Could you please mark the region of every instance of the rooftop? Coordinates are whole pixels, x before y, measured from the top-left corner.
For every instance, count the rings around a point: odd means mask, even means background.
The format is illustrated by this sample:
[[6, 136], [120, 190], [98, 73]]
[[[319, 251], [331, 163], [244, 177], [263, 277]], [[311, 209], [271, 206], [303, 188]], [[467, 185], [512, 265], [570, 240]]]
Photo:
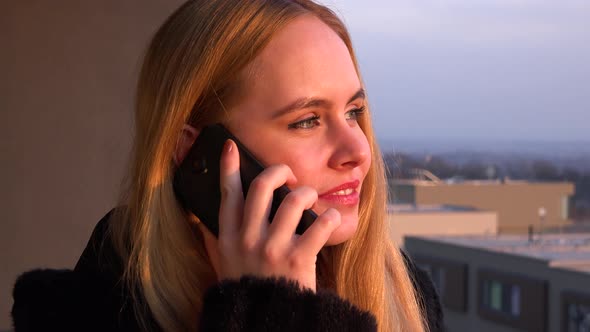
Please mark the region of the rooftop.
[[575, 270], [590, 273], [590, 233], [574, 233], [570, 234], [535, 234], [531, 242], [528, 235], [507, 235], [485, 236], [480, 235], [462, 236], [422, 236], [430, 240], [457, 245], [516, 255], [538, 259], [546, 261], [549, 266]]
[[471, 207], [466, 206], [448, 205], [437, 204], [429, 205], [403, 204], [388, 204], [388, 213], [429, 213], [452, 212], [477, 212], [482, 210]]
[[390, 180], [395, 185], [429, 186], [452, 185], [488, 186], [496, 186], [500, 185], [509, 186], [538, 185], [563, 186], [573, 186], [572, 182], [554, 181], [555, 182], [541, 181], [518, 180], [506, 179], [480, 180], [468, 180], [461, 178], [448, 178], [450, 179], [438, 180], [416, 179], [398, 179]]

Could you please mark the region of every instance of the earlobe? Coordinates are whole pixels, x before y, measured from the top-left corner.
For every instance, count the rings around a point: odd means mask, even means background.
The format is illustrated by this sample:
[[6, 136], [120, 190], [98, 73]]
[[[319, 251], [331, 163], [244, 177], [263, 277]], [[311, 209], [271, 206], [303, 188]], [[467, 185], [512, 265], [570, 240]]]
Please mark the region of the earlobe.
[[174, 154], [174, 161], [177, 166], [180, 165], [186, 156], [186, 155], [193, 144], [195, 140], [201, 131], [187, 124], [185, 124], [178, 140]]

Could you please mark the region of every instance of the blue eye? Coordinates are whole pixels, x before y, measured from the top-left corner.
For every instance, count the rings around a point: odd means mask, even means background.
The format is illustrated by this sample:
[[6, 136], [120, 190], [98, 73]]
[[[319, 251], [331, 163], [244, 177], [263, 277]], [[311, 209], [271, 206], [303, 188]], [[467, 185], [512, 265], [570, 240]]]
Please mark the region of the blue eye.
[[347, 120], [352, 120], [356, 121], [360, 118], [359, 117], [363, 115], [366, 109], [364, 106], [362, 107], [351, 110], [350, 111], [346, 113]]
[[319, 119], [321, 118], [318, 116], [314, 116], [309, 118], [287, 125], [289, 129], [311, 129], [316, 126], [320, 124]]

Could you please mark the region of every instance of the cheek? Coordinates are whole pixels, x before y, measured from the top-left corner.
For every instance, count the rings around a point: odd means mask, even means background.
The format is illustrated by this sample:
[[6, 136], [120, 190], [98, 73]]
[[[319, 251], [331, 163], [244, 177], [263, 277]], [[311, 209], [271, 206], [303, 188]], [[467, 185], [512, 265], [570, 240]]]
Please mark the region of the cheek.
[[[325, 151], [320, 148], [322, 144], [318, 144], [316, 140], [310, 140], [309, 142], [298, 140], [285, 140], [284, 136], [277, 139], [262, 139], [258, 141], [265, 143], [253, 145], [256, 149], [255, 153], [263, 164], [268, 165], [285, 164], [289, 166], [297, 179], [297, 186], [303, 185], [316, 187], [319, 182], [321, 174], [325, 172], [321, 165], [326, 165], [326, 160]], [[280, 144], [274, 143], [279, 141]]]
[[299, 145], [293, 146], [273, 147], [273, 151], [275, 151], [273, 159], [275, 164], [280, 163], [288, 165], [298, 180], [298, 185], [314, 186], [317, 182], [317, 176], [323, 171], [321, 166], [324, 159], [320, 151], [315, 150], [311, 147], [303, 146]]
[[364, 169], [363, 169], [365, 176], [366, 176], [371, 167], [372, 163], [372, 155], [371, 150], [367, 142], [367, 150], [368, 156], [366, 161], [364, 165]]
[[360, 149], [362, 150], [362, 153], [365, 157], [362, 159], [360, 167], [361, 168], [363, 173], [363, 177], [366, 176], [371, 166], [372, 162], [372, 154], [370, 146], [367, 138], [364, 133], [361, 130], [361, 134], [359, 136], [359, 142], [362, 142], [361, 145]]

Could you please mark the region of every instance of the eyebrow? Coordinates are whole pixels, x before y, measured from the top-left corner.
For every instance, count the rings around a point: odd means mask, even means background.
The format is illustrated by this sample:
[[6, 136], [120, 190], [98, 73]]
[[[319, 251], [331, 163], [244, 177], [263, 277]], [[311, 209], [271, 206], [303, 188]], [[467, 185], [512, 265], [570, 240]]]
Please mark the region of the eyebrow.
[[[320, 107], [325, 108], [329, 108], [332, 104], [332, 102], [325, 99], [309, 97], [303, 97], [298, 99], [284, 107], [274, 112], [272, 118], [275, 119], [280, 117], [291, 112], [302, 109]], [[364, 88], [360, 88], [357, 92], [353, 94], [351, 98], [347, 101], [347, 105], [348, 104], [359, 98], [365, 99], [366, 96]]]

